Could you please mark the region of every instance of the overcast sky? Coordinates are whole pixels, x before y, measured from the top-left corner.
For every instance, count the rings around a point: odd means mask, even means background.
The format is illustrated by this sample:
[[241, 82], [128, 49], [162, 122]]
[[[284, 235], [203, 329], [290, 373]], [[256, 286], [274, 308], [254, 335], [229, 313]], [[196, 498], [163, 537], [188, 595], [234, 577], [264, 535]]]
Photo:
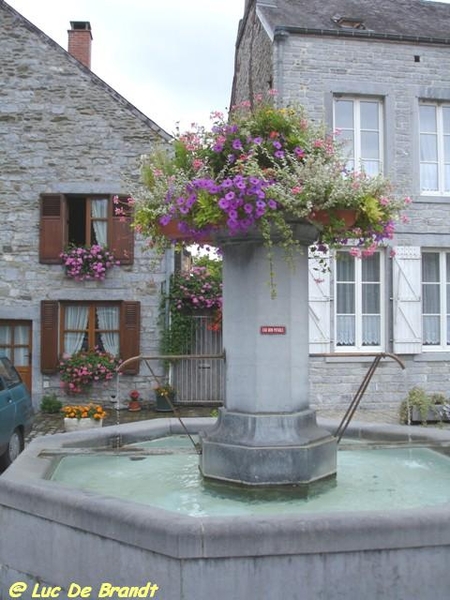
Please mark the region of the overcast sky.
[[209, 125], [209, 113], [217, 110], [225, 112], [229, 106], [234, 65], [234, 47], [239, 21], [244, 12], [245, 0], [7, 0], [7, 2], [63, 47], [67, 50], [67, 31], [70, 27], [70, 21], [90, 21], [93, 37], [91, 70], [169, 133], [174, 133], [178, 121], [183, 131], [193, 122]]
[[70, 21], [90, 21], [92, 30], [92, 71], [168, 132], [174, 133], [177, 121], [184, 131], [193, 121], [208, 125], [210, 112], [217, 110], [225, 112], [229, 105], [234, 64], [234, 47], [239, 21], [244, 12], [245, 0], [71, 0], [5, 0], [15, 9], [67, 50], [67, 31], [70, 27]]

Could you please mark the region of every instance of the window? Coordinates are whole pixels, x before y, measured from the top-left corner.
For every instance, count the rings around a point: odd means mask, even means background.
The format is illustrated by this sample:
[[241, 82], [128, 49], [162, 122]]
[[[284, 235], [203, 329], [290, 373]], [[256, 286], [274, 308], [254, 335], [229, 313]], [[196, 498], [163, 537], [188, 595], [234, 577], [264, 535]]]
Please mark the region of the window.
[[347, 157], [347, 166], [350, 170], [363, 171], [369, 175], [373, 176], [381, 173], [383, 168], [382, 153], [383, 142], [382, 137], [382, 104], [379, 100], [363, 99], [339, 98], [334, 101], [334, 128], [340, 132], [338, 139], [343, 142]]
[[420, 181], [421, 191], [433, 194], [448, 194], [450, 190], [450, 105], [422, 104], [419, 108], [420, 134]]
[[[64, 353], [72, 354], [80, 350], [99, 348], [121, 358], [123, 360], [139, 355], [140, 341], [140, 303], [132, 301], [114, 302], [75, 302], [41, 301], [41, 372], [48, 374], [52, 374], [56, 372], [59, 357]], [[135, 361], [123, 373], [130, 374], [138, 373], [139, 361]]]
[[384, 344], [383, 335], [383, 317], [382, 313], [383, 279], [381, 256], [379, 252], [370, 257], [359, 259], [353, 257], [347, 252], [338, 252], [336, 257], [335, 296], [335, 337], [337, 349], [354, 351], [363, 350], [381, 350]]
[[60, 264], [60, 253], [70, 244], [78, 246], [89, 246], [97, 243], [110, 249], [121, 264], [133, 264], [134, 239], [133, 232], [131, 226], [131, 211], [124, 203], [120, 204], [123, 209], [125, 205], [125, 214], [115, 214], [113, 196], [84, 196], [78, 195], [44, 194], [41, 198], [40, 233], [40, 262], [47, 264]]
[[363, 21], [359, 19], [348, 17], [342, 17], [339, 15], [335, 15], [332, 19], [338, 26], [344, 29], [356, 29], [365, 30], [366, 27]]
[[450, 252], [427, 252], [422, 253], [422, 325], [424, 349], [447, 349], [450, 344]]
[[61, 307], [61, 340], [60, 345], [63, 354], [73, 354], [81, 350], [91, 350], [97, 348], [115, 356], [119, 356], [120, 322], [120, 309], [118, 304], [95, 303], [89, 304], [80, 303], [70, 304], [63, 303]]

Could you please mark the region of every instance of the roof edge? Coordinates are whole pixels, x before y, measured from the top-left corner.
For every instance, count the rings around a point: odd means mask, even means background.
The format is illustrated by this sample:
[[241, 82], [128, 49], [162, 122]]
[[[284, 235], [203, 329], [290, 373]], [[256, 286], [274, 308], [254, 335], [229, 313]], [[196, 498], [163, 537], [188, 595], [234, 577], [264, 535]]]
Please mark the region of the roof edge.
[[168, 141], [172, 140], [173, 136], [166, 131], [113, 88], [87, 67], [80, 62], [75, 58], [65, 49], [59, 44], [15, 9], [4, 0], [0, 0], [0, 8], [7, 10], [23, 23], [25, 27], [39, 36], [43, 41], [57, 50], [64, 53], [80, 70], [87, 74], [108, 93], [116, 100], [124, 104], [125, 108], [136, 115], [140, 119], [146, 123], [154, 132], [159, 134]]
[[305, 28], [293, 26], [276, 26], [274, 30], [274, 39], [281, 38], [288, 34], [319, 35], [325, 36], [342, 37], [365, 38], [392, 41], [396, 41], [435, 44], [446, 45], [450, 45], [450, 38], [439, 38], [397, 34], [379, 33], [366, 30], [342, 30]]

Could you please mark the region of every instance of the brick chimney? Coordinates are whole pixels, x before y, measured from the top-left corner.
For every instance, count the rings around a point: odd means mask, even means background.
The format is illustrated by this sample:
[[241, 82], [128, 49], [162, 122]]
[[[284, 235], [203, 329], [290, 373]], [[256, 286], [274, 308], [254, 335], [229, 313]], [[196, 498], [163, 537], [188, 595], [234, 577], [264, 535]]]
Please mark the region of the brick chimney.
[[90, 69], [91, 65], [91, 48], [92, 36], [90, 22], [86, 21], [70, 21], [71, 28], [68, 32], [68, 52], [75, 58]]

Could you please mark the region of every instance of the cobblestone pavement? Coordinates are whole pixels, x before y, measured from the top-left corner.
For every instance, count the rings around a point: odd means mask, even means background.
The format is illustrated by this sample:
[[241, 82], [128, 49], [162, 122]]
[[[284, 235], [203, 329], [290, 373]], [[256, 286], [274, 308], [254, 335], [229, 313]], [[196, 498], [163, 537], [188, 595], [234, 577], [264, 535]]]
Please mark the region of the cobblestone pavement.
[[[150, 419], [171, 417], [174, 415], [169, 412], [157, 412], [153, 406], [143, 406], [142, 411], [131, 412], [126, 409], [118, 411], [112, 409], [106, 409], [109, 415], [104, 419], [103, 426], [108, 426]], [[36, 415], [32, 430], [25, 441], [28, 443], [35, 438], [41, 436], [64, 432], [64, 423], [62, 415], [58, 414], [49, 414], [38, 412]], [[176, 410], [180, 417], [194, 417], [199, 416], [203, 417], [212, 416], [214, 407], [195, 406], [183, 407], [176, 406]]]
[[[157, 418], [164, 418], [174, 416], [169, 412], [157, 412], [153, 405], [144, 406], [141, 411], [135, 412], [131, 412], [125, 409], [118, 411], [114, 409], [107, 409], [108, 415], [104, 420], [103, 426], [107, 426]], [[64, 431], [63, 417], [59, 414], [53, 414], [37, 413], [32, 431], [26, 439], [26, 443], [39, 436], [60, 433]], [[378, 423], [387, 423], [394, 424], [399, 423], [398, 412], [393, 410], [378, 411], [368, 410], [358, 410], [354, 416], [354, 420]], [[180, 417], [203, 417], [212, 416], [217, 409], [211, 406], [181, 406], [177, 405], [176, 410]], [[345, 410], [317, 409], [317, 416], [339, 420], [344, 416]]]

